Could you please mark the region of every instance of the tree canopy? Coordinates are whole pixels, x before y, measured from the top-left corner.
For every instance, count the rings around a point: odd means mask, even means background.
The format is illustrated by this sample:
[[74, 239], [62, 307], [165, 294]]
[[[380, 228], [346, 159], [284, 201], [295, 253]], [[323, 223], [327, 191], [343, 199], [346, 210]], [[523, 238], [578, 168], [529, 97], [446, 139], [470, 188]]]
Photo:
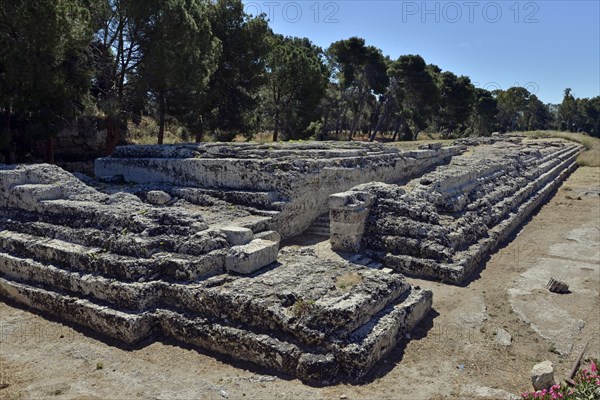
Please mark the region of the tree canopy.
[[13, 160], [15, 152], [19, 153], [39, 140], [46, 142], [46, 161], [53, 162], [52, 138], [69, 122], [83, 111], [85, 97], [89, 92], [90, 72], [87, 49], [92, 37], [89, 11], [76, 0], [58, 0], [43, 2], [32, 0], [13, 0], [0, 3], [0, 106], [4, 111], [4, 122], [0, 144], [7, 152], [7, 160]]
[[145, 120], [157, 121], [152, 132], [157, 143], [163, 143], [166, 126], [178, 126], [181, 137], [227, 141], [241, 138], [249, 140], [259, 134], [271, 133], [274, 140], [316, 139], [355, 140], [415, 140], [422, 133], [441, 133], [445, 138], [520, 130], [549, 129], [570, 130], [600, 136], [600, 97], [579, 99], [568, 88], [560, 105], [544, 104], [537, 95], [522, 87], [491, 91], [475, 87], [469, 78], [427, 63], [420, 55], [402, 55], [393, 59], [358, 36], [333, 42], [325, 51], [304, 38], [286, 37], [271, 32], [264, 15], [253, 16], [246, 14], [241, 0], [46, 0], [1, 0], [0, 5], [0, 150], [4, 163], [32, 159], [53, 160], [53, 139], [78, 118], [94, 118], [106, 135], [104, 154], [110, 154], [119, 143], [126, 143], [129, 132]]
[[326, 74], [326, 68], [321, 57], [322, 51], [306, 39], [290, 38], [274, 35], [269, 40], [270, 51], [268, 56], [266, 65], [268, 80], [264, 93], [265, 112], [272, 117], [273, 131], [273, 141], [277, 141], [281, 130], [285, 139], [296, 139], [301, 138], [311, 122], [315, 119], [318, 106], [325, 92]]

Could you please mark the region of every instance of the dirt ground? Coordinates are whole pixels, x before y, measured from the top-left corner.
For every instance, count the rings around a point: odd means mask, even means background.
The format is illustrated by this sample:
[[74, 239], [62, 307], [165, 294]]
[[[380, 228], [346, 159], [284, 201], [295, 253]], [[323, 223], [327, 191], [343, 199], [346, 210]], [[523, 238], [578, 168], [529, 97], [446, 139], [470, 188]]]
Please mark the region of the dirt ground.
[[[557, 378], [563, 379], [586, 341], [590, 339], [587, 356], [600, 358], [600, 168], [583, 167], [576, 171], [510, 242], [493, 255], [466, 285], [459, 287], [414, 279], [410, 281], [434, 291], [434, 309], [405, 346], [398, 348], [378, 365], [365, 382], [358, 384], [345, 383], [329, 387], [311, 387], [288, 377], [274, 376], [253, 366], [224, 359], [173, 343], [154, 342], [135, 349], [123, 349], [80, 331], [21, 309], [0, 303], [0, 399], [50, 398], [63, 399], [322, 399], [497, 399], [508, 398], [530, 388], [529, 372], [534, 364], [548, 359], [554, 363]], [[550, 276], [570, 284], [571, 294], [550, 294], [544, 287]], [[511, 345], [502, 344], [507, 332], [512, 339]]]

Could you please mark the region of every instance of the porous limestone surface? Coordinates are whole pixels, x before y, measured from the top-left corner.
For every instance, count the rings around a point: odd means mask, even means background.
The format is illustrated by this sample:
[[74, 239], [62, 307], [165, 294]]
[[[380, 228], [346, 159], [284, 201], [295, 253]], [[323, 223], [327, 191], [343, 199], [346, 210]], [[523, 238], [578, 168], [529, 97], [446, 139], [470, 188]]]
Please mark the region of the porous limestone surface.
[[262, 239], [256, 239], [246, 244], [231, 247], [228, 252], [225, 259], [225, 267], [227, 270], [242, 274], [250, 274], [262, 268], [263, 266], [268, 265], [276, 261], [280, 243]]
[[[356, 225], [363, 231], [362, 236], [352, 238], [356, 246], [389, 267], [410, 275], [438, 279], [452, 283], [463, 282], [487, 255], [525, 220], [576, 166], [576, 157], [580, 149], [579, 145], [559, 140], [551, 142], [525, 142], [520, 138], [463, 139], [456, 142], [471, 146], [466, 153], [453, 157], [449, 164], [437, 166], [431, 171], [401, 186], [396, 184], [374, 183], [356, 186], [348, 192], [367, 193], [373, 197], [373, 203], [359, 220], [355, 218]], [[340, 214], [334, 194], [330, 213], [332, 238], [347, 235], [354, 230], [347, 226], [349, 210]]]
[[270, 217], [269, 228], [279, 232], [284, 239], [301, 233], [320, 215], [328, 211], [328, 199], [331, 194], [345, 191], [358, 184], [374, 181], [393, 183], [422, 174], [429, 167], [443, 163], [464, 150], [464, 146], [453, 146], [404, 151], [396, 147], [374, 143], [354, 142], [308, 142], [267, 144], [245, 143], [212, 143], [159, 146], [121, 146], [109, 157], [98, 159], [95, 163], [95, 175], [109, 179], [121, 179], [131, 184], [164, 184], [186, 188], [182, 192], [169, 194], [180, 196], [193, 203], [202, 202], [203, 196], [217, 196], [225, 200], [251, 201], [255, 208], [275, 210], [265, 216]]
[[[391, 146], [365, 143], [217, 144], [163, 146], [126, 146], [96, 163], [98, 179], [80, 178], [51, 165], [0, 166], [0, 298], [30, 307], [130, 344], [158, 337], [168, 337], [293, 375], [307, 382], [327, 383], [344, 378], [360, 378], [405, 337], [431, 309], [432, 293], [407, 283], [402, 273], [436, 278], [455, 283], [462, 281], [485, 256], [533, 211], [574, 166], [579, 146], [560, 141], [531, 144], [514, 137], [463, 140], [450, 147], [432, 146], [407, 152]], [[334, 249], [366, 253], [344, 259], [322, 257], [312, 248], [289, 246], [280, 249], [280, 240], [300, 233], [330, 209], [331, 244]]]
[[[407, 284], [402, 275], [347, 262], [321, 260], [315, 252], [291, 247], [279, 250], [280, 235], [255, 220], [247, 219], [250, 206], [228, 202], [232, 197], [196, 192], [207, 201], [223, 201], [213, 212], [222, 215], [211, 223], [203, 218], [204, 207], [176, 196], [197, 188], [126, 185], [88, 181], [94, 187], [52, 165], [25, 166], [0, 166], [0, 298], [18, 303], [130, 344], [158, 337], [167, 337], [255, 363], [313, 382], [325, 383], [340, 379], [361, 377], [388, 352], [428, 313], [431, 307], [431, 292]], [[161, 190], [173, 197], [168, 203], [156, 206], [147, 195], [152, 190]], [[252, 201], [269, 198], [269, 194], [262, 193], [252, 197]], [[224, 211], [230, 207], [242, 214], [233, 217]]]

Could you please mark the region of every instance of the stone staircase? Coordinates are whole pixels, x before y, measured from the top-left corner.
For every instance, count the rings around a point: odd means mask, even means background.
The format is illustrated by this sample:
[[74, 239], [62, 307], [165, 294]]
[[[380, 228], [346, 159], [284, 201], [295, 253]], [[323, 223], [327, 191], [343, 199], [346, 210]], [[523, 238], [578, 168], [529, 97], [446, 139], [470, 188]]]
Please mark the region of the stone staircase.
[[381, 263], [368, 256], [369, 255], [358, 253], [360, 254], [356, 254], [349, 258], [350, 262], [365, 266], [370, 268], [377, 269], [381, 269], [385, 266]]
[[395, 185], [382, 185], [372, 187], [371, 194], [377, 198], [367, 218], [362, 243], [368, 254], [388, 267], [408, 275], [438, 279], [452, 283], [460, 283], [478, 266], [480, 262], [517, 228], [577, 166], [576, 161], [581, 146], [564, 142], [557, 142], [552, 144], [535, 144], [489, 147], [466, 156], [458, 156], [447, 166], [441, 167], [407, 184], [405, 190]]
[[327, 238], [331, 237], [330, 236], [330, 226], [329, 213], [325, 213], [316, 218], [306, 231], [302, 234]]

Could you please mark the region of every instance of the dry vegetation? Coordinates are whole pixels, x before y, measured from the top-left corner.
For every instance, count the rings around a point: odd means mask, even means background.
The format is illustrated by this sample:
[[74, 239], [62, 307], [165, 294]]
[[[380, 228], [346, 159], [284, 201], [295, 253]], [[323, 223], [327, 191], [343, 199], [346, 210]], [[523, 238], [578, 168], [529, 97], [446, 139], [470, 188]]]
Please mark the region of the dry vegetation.
[[[578, 133], [554, 131], [532, 131], [521, 133], [532, 139], [537, 139], [560, 138], [580, 143], [584, 146], [584, 151], [578, 156], [578, 162], [580, 166], [600, 167], [600, 139], [592, 137], [582, 133]], [[130, 122], [128, 128], [127, 141], [136, 144], [156, 144], [156, 139], [158, 130], [158, 126], [155, 120], [149, 117], [143, 117], [141, 122], [136, 125]], [[165, 144], [182, 143], [191, 141], [192, 139], [188, 132], [182, 127], [177, 124], [169, 123], [166, 128], [164, 142]], [[439, 139], [439, 135], [433, 134], [420, 135], [419, 141], [405, 141], [393, 142], [392, 144], [403, 149], [414, 149], [423, 144], [438, 142], [446, 144], [450, 144], [452, 140]], [[272, 142], [272, 132], [261, 132], [253, 136], [253, 142]], [[242, 135], [237, 135], [233, 141], [243, 142], [248, 140]], [[332, 140], [345, 140], [348, 135], [344, 132], [337, 138], [332, 138]], [[216, 140], [208, 134], [203, 140], [211, 142]], [[354, 140], [359, 140], [364, 139], [358, 136]]]
[[584, 150], [578, 157], [577, 161], [580, 166], [600, 167], [600, 139], [581, 133], [564, 132], [554, 131], [532, 131], [530, 132], [524, 132], [525, 135], [534, 139], [557, 138], [561, 138], [579, 143], [584, 146]]
[[353, 287], [361, 283], [363, 279], [359, 274], [355, 273], [346, 274], [339, 276], [336, 280], [336, 287], [341, 290], [344, 291], [350, 290]]
[[[154, 118], [143, 116], [139, 124], [135, 124], [129, 121], [126, 138], [127, 142], [140, 145], [157, 144], [157, 139], [159, 128], [158, 124]], [[184, 129], [177, 124], [170, 123], [168, 122], [165, 127], [164, 144], [171, 144], [188, 142], [192, 140]]]

